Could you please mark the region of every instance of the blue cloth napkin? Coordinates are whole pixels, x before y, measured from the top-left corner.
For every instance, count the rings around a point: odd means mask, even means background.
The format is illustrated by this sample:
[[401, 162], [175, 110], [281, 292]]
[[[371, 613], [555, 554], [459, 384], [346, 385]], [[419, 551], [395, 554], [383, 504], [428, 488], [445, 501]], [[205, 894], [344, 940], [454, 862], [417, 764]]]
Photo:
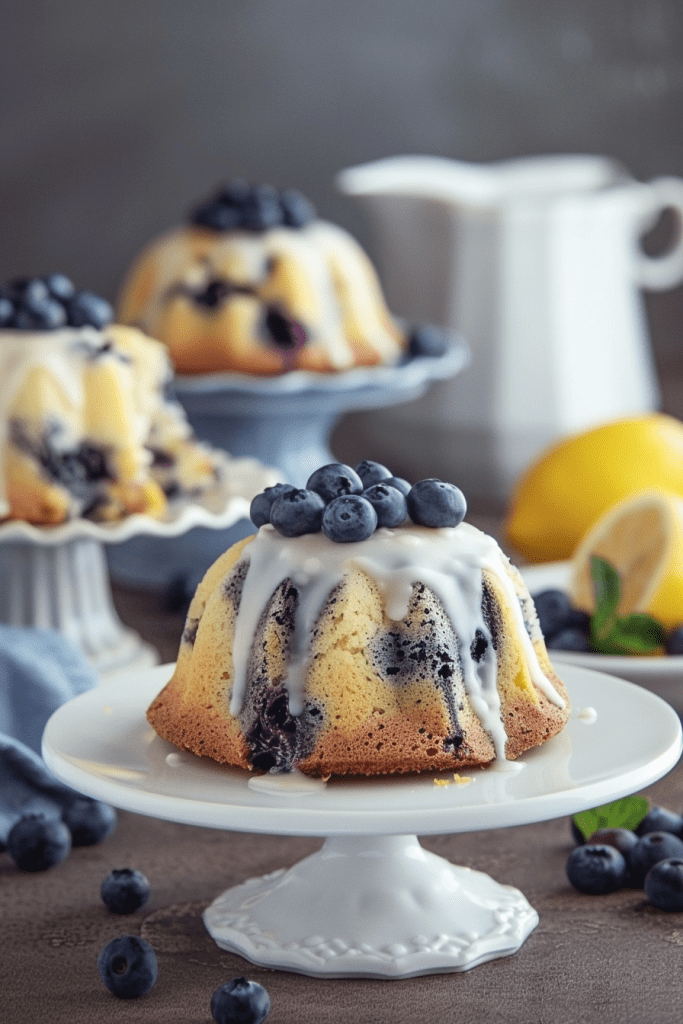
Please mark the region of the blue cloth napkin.
[[25, 813], [44, 814], [48, 817], [60, 816], [78, 797], [74, 790], [62, 784], [51, 774], [40, 755], [42, 734], [49, 716], [64, 702], [98, 684], [97, 676], [78, 649], [58, 633], [45, 629], [13, 627], [0, 624], [0, 850], [4, 846], [9, 832], [15, 822]]

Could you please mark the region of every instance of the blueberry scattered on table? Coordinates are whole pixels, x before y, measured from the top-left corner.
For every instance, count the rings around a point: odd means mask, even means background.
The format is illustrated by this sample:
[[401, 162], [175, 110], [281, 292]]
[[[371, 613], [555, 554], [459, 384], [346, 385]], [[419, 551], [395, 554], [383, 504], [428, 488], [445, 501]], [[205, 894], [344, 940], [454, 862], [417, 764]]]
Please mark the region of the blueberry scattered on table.
[[18, 820], [10, 831], [7, 840], [7, 851], [20, 869], [29, 872], [39, 872], [55, 866], [67, 857], [72, 845], [71, 834], [65, 823], [58, 818], [47, 817], [42, 814], [28, 814]]
[[592, 895], [608, 894], [622, 888], [628, 877], [628, 868], [625, 858], [615, 847], [605, 844], [583, 845], [573, 849], [566, 863], [566, 874], [571, 884], [582, 893]]
[[372, 535], [378, 524], [378, 515], [372, 503], [361, 495], [351, 494], [334, 498], [325, 508], [322, 520], [322, 530], [329, 539], [337, 543], [359, 542], [365, 540]]
[[100, 889], [101, 898], [111, 912], [120, 915], [129, 915], [141, 908], [147, 902], [150, 892], [150, 886], [146, 877], [138, 870], [125, 868], [112, 870], [108, 876], [102, 881]]
[[675, 857], [665, 859], [655, 864], [646, 875], [644, 882], [644, 889], [649, 902], [659, 909], [666, 911], [683, 911], [683, 859]]
[[612, 846], [616, 849], [624, 856], [628, 863], [629, 856], [638, 841], [638, 835], [629, 829], [616, 827], [618, 828], [607, 828], [599, 829], [590, 836], [586, 842], [586, 845], [607, 845]]
[[683, 816], [662, 807], [654, 806], [648, 812], [636, 828], [635, 832], [637, 836], [642, 836], [652, 832], [667, 832], [683, 839]]
[[116, 996], [123, 999], [133, 999], [147, 994], [155, 986], [158, 976], [158, 965], [156, 956], [150, 944], [138, 936], [128, 935], [112, 939], [101, 951], [98, 958], [98, 968], [101, 979], [107, 988]]
[[673, 858], [683, 858], [683, 841], [669, 832], [651, 832], [640, 837], [629, 856], [629, 863], [633, 884], [638, 887], [643, 886], [646, 875], [655, 864], [663, 860]]
[[457, 527], [463, 520], [467, 510], [466, 500], [461, 490], [454, 485], [433, 478], [420, 481], [413, 486], [406, 497], [409, 515], [414, 523], [432, 528]]
[[84, 797], [77, 797], [63, 812], [61, 818], [71, 833], [72, 846], [77, 847], [95, 845], [107, 837], [113, 830], [117, 821], [117, 816], [114, 808], [100, 801]]
[[319, 532], [322, 526], [323, 514], [325, 510], [325, 502], [314, 490], [293, 488], [281, 493], [272, 504], [270, 522], [283, 536], [292, 537]]
[[269, 1014], [271, 1005], [268, 993], [263, 986], [242, 976], [234, 978], [214, 991], [210, 1005], [212, 1015], [216, 1024], [261, 1024]]

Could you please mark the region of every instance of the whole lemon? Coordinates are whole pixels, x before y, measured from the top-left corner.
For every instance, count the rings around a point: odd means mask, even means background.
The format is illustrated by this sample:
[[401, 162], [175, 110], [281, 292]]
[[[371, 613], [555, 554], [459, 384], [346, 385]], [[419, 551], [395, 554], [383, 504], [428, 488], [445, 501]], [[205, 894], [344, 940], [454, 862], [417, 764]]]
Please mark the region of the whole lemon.
[[683, 495], [683, 423], [669, 415], [654, 413], [609, 423], [563, 440], [548, 448], [521, 476], [514, 487], [504, 528], [506, 540], [529, 561], [537, 562], [569, 559], [583, 536], [605, 511], [623, 499], [639, 491], [655, 488]]

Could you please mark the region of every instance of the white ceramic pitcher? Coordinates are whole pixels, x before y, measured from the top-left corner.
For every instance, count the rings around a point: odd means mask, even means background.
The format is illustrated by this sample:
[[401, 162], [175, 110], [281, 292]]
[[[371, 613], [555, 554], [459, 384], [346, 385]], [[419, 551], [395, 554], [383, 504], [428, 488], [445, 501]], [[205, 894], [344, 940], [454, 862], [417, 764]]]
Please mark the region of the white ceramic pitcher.
[[[612, 160], [596, 156], [569, 155], [525, 158], [481, 166], [432, 157], [396, 157], [345, 170], [337, 177], [340, 190], [363, 201], [376, 234], [379, 269], [391, 308], [411, 320], [441, 323], [458, 332], [472, 348], [472, 365], [464, 375], [437, 387], [419, 403], [383, 414], [381, 448], [395, 436], [403, 465], [419, 473], [426, 444], [439, 472], [479, 494], [504, 498], [514, 477], [548, 442], [606, 421], [656, 408], [660, 399], [640, 289], [668, 289], [683, 281], [683, 179], [667, 177], [640, 184]], [[667, 207], [674, 212], [678, 233], [668, 252], [654, 258], [645, 254], [639, 241]]]

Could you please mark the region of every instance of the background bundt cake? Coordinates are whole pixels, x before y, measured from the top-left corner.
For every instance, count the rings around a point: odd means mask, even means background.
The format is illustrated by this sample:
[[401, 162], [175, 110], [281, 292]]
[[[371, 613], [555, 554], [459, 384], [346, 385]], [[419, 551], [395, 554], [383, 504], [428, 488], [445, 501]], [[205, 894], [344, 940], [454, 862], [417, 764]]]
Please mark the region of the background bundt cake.
[[[364, 479], [346, 466], [327, 467], [301, 490], [279, 485], [254, 499], [255, 522], [262, 523], [270, 505], [270, 523], [226, 552], [209, 570], [192, 600], [173, 677], [148, 709], [148, 719], [159, 735], [180, 747], [231, 765], [277, 771], [300, 770], [309, 775], [368, 774], [441, 770], [485, 765], [497, 758], [512, 759], [558, 732], [569, 718], [567, 691], [550, 666], [532, 601], [522, 580], [492, 538], [462, 521], [466, 504], [459, 489], [439, 481], [422, 481], [404, 494], [387, 472], [378, 482], [365, 462], [358, 468]], [[403, 511], [401, 526], [382, 526], [388, 505]], [[280, 521], [284, 535], [271, 524]]]
[[106, 300], [87, 292], [77, 292], [66, 277], [56, 274], [43, 278], [15, 280], [0, 291], [0, 374], [3, 382], [0, 421], [0, 518], [22, 519], [36, 524], [53, 525], [80, 515], [106, 522], [137, 512], [162, 517], [169, 499], [180, 494], [196, 496], [215, 484], [220, 464], [216, 453], [196, 441], [180, 405], [165, 395], [172, 373], [165, 347], [135, 329], [111, 324], [113, 312]]
[[407, 337], [388, 312], [374, 268], [359, 244], [344, 229], [319, 219], [308, 202], [299, 192], [233, 182], [192, 212], [188, 222], [153, 241], [134, 262], [121, 293], [117, 315], [122, 322], [136, 325], [167, 345], [175, 371], [185, 374], [234, 371], [270, 376], [296, 369], [331, 373], [353, 367], [397, 362], [410, 348], [418, 354], [424, 341], [430, 354], [436, 338], [438, 352], [443, 352], [444, 340], [433, 328], [426, 342], [424, 329]]

